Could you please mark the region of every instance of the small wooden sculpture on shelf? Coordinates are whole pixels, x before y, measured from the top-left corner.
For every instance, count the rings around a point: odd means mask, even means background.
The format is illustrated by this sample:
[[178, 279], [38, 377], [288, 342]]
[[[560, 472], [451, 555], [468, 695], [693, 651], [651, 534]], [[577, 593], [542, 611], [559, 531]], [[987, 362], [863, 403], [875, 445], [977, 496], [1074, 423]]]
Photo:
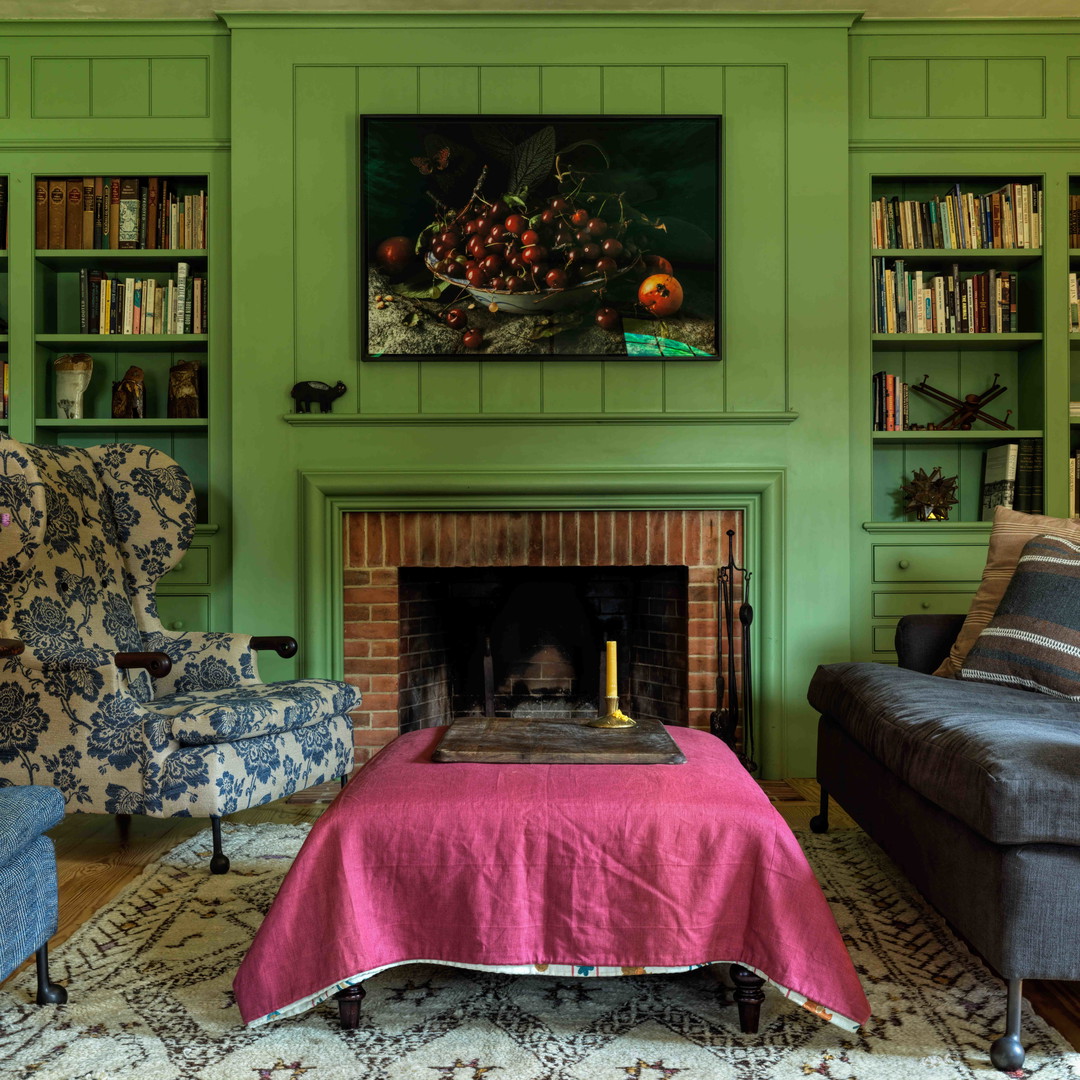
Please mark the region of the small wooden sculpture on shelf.
[[[961, 399], [929, 385], [927, 374], [921, 383], [913, 384], [911, 390], [950, 407], [953, 411], [942, 421], [935, 424], [927, 424], [925, 429], [943, 431], [970, 430], [975, 420], [980, 420], [992, 427], [1001, 430], [1013, 430], [1013, 426], [1006, 422], [1013, 410], [1006, 410], [1005, 420], [1000, 420], [982, 411], [983, 407], [1006, 391], [1007, 387], [998, 384], [999, 373], [995, 373], [992, 386], [979, 394], [967, 394]], [[909, 430], [916, 430], [916, 425], [909, 425]]]
[[201, 413], [199, 396], [198, 379], [200, 364], [196, 361], [181, 361], [170, 369], [167, 414], [168, 418], [185, 419], [199, 418]]
[[145, 418], [145, 396], [144, 373], [138, 366], [130, 366], [122, 380], [113, 386], [112, 410], [112, 418], [121, 419]]
[[900, 491], [906, 500], [905, 511], [916, 514], [919, 521], [948, 520], [950, 508], [958, 502], [956, 495], [958, 476], [944, 478], [941, 466], [935, 466], [928, 475], [922, 468], [913, 471], [913, 476], [910, 482], [901, 486]]

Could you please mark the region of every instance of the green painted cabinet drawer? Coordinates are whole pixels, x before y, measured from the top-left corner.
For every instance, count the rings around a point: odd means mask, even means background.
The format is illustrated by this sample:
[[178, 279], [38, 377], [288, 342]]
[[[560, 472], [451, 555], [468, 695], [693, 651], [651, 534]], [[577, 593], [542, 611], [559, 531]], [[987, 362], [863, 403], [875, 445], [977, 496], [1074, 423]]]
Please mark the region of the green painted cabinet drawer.
[[887, 626], [873, 626], [873, 648], [875, 653], [894, 653], [895, 649], [895, 637], [896, 627], [894, 623]]
[[976, 544], [934, 545], [920, 546], [878, 545], [874, 547], [874, 580], [878, 582], [895, 582], [978, 581], [981, 577], [987, 551], [986, 543]]
[[204, 595], [159, 595], [157, 597], [157, 604], [161, 621], [166, 630], [183, 631], [205, 631], [209, 629], [209, 597]]
[[192, 546], [175, 568], [161, 579], [161, 584], [170, 586], [177, 585], [204, 585], [210, 583], [210, 555], [209, 548], [204, 546]]
[[910, 614], [966, 614], [970, 604], [972, 592], [875, 592], [873, 598], [873, 616], [878, 617], [897, 617]]

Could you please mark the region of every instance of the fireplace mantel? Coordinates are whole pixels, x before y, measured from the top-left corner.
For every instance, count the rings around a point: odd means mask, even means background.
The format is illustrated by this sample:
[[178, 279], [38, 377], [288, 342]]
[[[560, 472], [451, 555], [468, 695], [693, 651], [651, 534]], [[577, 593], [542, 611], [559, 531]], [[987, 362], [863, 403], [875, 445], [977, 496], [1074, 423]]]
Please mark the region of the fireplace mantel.
[[783, 730], [784, 557], [784, 469], [588, 467], [584, 468], [504, 468], [477, 469], [315, 470], [301, 472], [300, 554], [302, 662], [305, 675], [343, 678], [343, 515], [351, 511], [406, 510], [688, 509], [724, 507], [744, 512], [744, 560], [755, 572], [754, 604], [757, 614], [755, 648], [760, 753], [763, 775], [769, 776], [781, 760], [780, 734]]

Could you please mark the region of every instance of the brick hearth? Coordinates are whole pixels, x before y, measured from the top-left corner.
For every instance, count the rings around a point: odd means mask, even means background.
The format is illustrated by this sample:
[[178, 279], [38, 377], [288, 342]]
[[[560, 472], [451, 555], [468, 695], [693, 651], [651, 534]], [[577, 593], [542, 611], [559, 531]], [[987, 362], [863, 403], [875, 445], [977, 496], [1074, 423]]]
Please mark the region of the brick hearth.
[[399, 694], [408, 688], [410, 675], [403, 662], [402, 636], [407, 640], [410, 627], [400, 623], [399, 569], [425, 567], [490, 567], [649, 566], [686, 567], [688, 580], [688, 687], [687, 718], [690, 726], [707, 729], [716, 704], [716, 568], [727, 552], [725, 531], [735, 529], [735, 559], [742, 561], [740, 511], [670, 510], [636, 510], [632, 511], [360, 512], [345, 514], [344, 629], [345, 674], [348, 681], [364, 692], [363, 707], [354, 714], [357, 761], [362, 763], [399, 733]]

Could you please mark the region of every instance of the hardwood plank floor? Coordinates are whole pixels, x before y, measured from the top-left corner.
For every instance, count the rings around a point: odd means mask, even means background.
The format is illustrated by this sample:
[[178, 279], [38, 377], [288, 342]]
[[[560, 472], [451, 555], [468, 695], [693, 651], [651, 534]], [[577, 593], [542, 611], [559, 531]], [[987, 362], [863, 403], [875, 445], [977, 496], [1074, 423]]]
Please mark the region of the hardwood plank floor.
[[[207, 820], [133, 817], [127, 839], [122, 842], [116, 821], [107, 816], [72, 814], [50, 832], [56, 846], [60, 900], [60, 926], [50, 943], [52, 949], [64, 941], [85, 921], [106, 904], [147, 866], [185, 838], [205, 829], [209, 860], [210, 839]], [[1038, 1012], [1080, 1051], [1080, 983], [1041, 982], [1030, 980], [1025, 983], [1025, 994]], [[326, 808], [325, 803], [292, 803], [281, 801], [232, 815], [228, 820], [243, 823], [277, 822], [284, 823], [314, 822]], [[785, 783], [802, 797], [799, 801], [786, 797], [773, 803], [794, 830], [808, 829], [810, 820], [818, 811], [820, 793], [813, 779], [791, 778]], [[835, 803], [830, 802], [830, 828], [856, 828], [854, 821]]]

